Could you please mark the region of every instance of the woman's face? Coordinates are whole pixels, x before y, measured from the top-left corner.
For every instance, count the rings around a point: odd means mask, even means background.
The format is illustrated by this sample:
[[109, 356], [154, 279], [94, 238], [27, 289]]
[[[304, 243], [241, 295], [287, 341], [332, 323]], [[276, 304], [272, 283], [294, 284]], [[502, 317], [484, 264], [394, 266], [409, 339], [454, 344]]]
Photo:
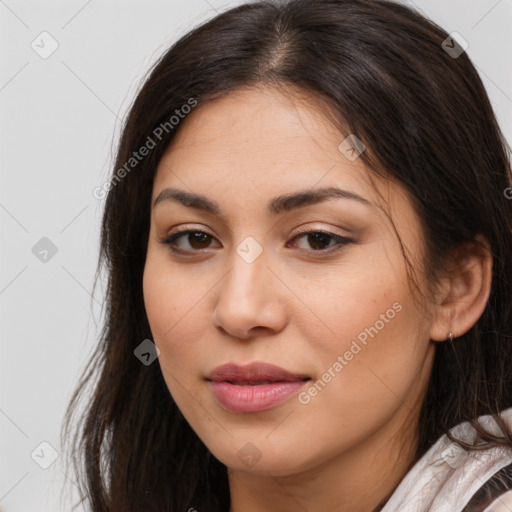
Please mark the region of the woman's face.
[[[341, 134], [319, 113], [321, 107], [310, 98], [308, 103], [295, 101], [271, 88], [240, 90], [196, 108], [182, 123], [174, 140], [159, 164], [154, 182], [151, 223], [144, 277], [144, 300], [155, 344], [160, 350], [159, 363], [171, 395], [189, 423], [211, 452], [231, 470], [288, 475], [314, 468], [336, 457], [371, 457], [415, 436], [410, 422], [416, 416], [429, 380], [435, 344], [429, 339], [430, 313], [413, 302], [400, 243], [385, 212], [379, 206], [384, 198], [411, 261], [421, 277], [423, 244], [419, 221], [402, 187], [373, 173], [374, 186], [357, 152], [348, 149]], [[294, 377], [258, 372], [239, 376], [223, 375], [215, 385], [207, 378], [215, 368], [230, 362], [241, 366], [256, 362], [272, 364], [292, 373]], [[200, 196], [216, 207], [207, 210], [197, 201], [180, 201], [166, 188]], [[194, 232], [171, 240], [173, 246], [161, 242], [186, 229]], [[346, 191], [331, 195], [312, 195], [330, 187]]]

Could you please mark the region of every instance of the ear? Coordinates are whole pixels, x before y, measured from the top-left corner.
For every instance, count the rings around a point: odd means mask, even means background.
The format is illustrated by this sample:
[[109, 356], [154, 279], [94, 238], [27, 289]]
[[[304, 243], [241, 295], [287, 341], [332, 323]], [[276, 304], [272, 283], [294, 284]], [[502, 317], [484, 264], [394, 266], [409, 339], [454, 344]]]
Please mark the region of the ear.
[[478, 235], [473, 242], [463, 244], [455, 249], [449, 262], [447, 272], [441, 279], [437, 288], [435, 309], [430, 331], [430, 338], [435, 341], [445, 341], [451, 331], [454, 338], [466, 333], [478, 320], [485, 309], [490, 293], [492, 277], [492, 253], [488, 241], [482, 236]]

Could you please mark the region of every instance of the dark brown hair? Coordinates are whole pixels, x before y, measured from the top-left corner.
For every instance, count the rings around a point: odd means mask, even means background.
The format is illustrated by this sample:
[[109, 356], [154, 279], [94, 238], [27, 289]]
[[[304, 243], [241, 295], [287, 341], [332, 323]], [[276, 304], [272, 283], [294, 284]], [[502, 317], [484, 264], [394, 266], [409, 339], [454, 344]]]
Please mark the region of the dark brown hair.
[[[426, 274], [435, 279], [450, 251], [482, 234], [489, 243], [493, 257], [492, 290], [486, 309], [474, 327], [451, 343], [438, 343], [431, 378], [419, 418], [417, 460], [439, 437], [461, 421], [472, 421], [480, 436], [469, 449], [481, 449], [497, 444], [512, 446], [512, 435], [497, 413], [512, 406], [511, 374], [512, 362], [512, 203], [503, 193], [511, 184], [509, 149], [500, 130], [482, 82], [466, 52], [455, 58], [442, 47], [448, 33], [410, 8], [386, 0], [295, 0], [287, 1], [259, 1], [235, 7], [194, 29], [173, 45], [154, 66], [138, 94], [125, 121], [114, 169], [121, 169], [159, 126], [168, 123], [158, 143], [133, 169], [109, 188], [101, 228], [101, 247], [97, 276], [104, 267], [108, 275], [104, 323], [98, 347], [82, 376], [68, 408], [62, 436], [72, 444], [72, 455], [84, 499], [94, 512], [186, 511], [190, 508], [211, 512], [227, 512], [230, 501], [226, 467], [214, 458], [183, 417], [169, 393], [158, 364], [144, 366], [134, 355], [134, 350], [145, 338], [153, 339], [143, 303], [142, 279], [149, 231], [152, 185], [157, 165], [180, 125], [172, 129], [167, 121], [192, 98], [199, 106], [236, 88], [260, 85], [290, 86], [321, 98], [339, 118], [340, 124], [363, 141], [368, 149], [360, 156], [369, 168], [393, 177], [406, 187], [424, 227]], [[474, 421], [481, 414], [493, 414], [503, 430], [503, 437], [492, 436]], [[71, 426], [82, 396], [89, 397], [84, 414]]]

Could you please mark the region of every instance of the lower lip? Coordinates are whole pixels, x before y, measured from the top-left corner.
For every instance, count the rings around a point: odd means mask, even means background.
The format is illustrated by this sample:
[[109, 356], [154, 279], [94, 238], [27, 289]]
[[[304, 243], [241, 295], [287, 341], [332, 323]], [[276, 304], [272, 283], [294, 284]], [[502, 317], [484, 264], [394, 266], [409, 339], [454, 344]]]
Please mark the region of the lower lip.
[[300, 381], [284, 382], [278, 382], [270, 384], [254, 385], [238, 385], [224, 382], [209, 381], [216, 398], [221, 405], [232, 412], [243, 413], [258, 412], [273, 408], [287, 399], [300, 388], [304, 385], [306, 381], [302, 380]]

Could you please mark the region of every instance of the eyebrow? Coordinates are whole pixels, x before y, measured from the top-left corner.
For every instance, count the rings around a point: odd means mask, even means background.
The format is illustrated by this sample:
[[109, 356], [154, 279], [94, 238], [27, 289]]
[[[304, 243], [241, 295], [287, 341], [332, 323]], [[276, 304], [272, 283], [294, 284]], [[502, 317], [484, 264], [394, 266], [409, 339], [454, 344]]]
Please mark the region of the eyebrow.
[[[268, 213], [272, 215], [278, 215], [289, 212], [295, 209], [319, 203], [327, 200], [336, 199], [347, 199], [356, 201], [367, 206], [373, 205], [368, 200], [355, 193], [335, 187], [325, 187], [325, 188], [301, 190], [293, 193], [278, 196], [269, 201], [267, 208]], [[153, 208], [165, 201], [170, 201], [177, 202], [187, 207], [205, 211], [222, 217], [222, 211], [218, 203], [202, 195], [197, 194], [174, 188], [165, 188], [158, 194], [153, 203]]]

